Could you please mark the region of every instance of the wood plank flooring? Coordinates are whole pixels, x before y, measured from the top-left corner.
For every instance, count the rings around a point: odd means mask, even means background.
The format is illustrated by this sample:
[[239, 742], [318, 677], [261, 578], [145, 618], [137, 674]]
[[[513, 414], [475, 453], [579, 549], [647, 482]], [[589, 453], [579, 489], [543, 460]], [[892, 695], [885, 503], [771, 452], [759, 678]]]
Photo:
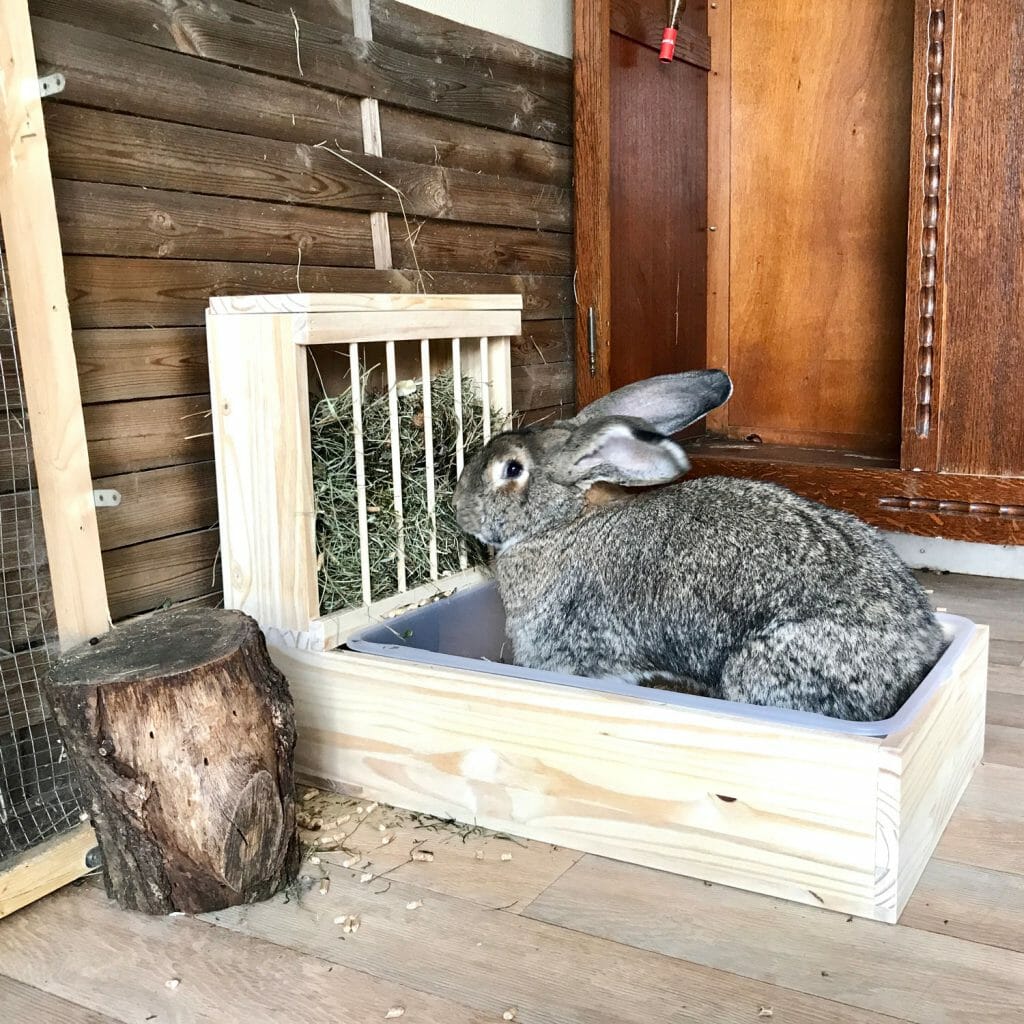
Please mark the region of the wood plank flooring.
[[368, 1022], [391, 1019], [428, 1024], [500, 1024], [509, 1013], [521, 1024], [621, 1024], [665, 1022], [732, 1024], [770, 1019], [787, 1024], [954, 1024], [1017, 1024], [1024, 1004], [1024, 583], [921, 573], [935, 605], [990, 624], [992, 635], [986, 756], [897, 927], [882, 925], [559, 849], [319, 793], [302, 804], [305, 817], [325, 819], [316, 835], [334, 835], [346, 849], [319, 850], [292, 892], [267, 903], [192, 919], [155, 919], [119, 912], [93, 880], [66, 889], [0, 923], [0, 1018], [4, 1023], [217, 1022]]

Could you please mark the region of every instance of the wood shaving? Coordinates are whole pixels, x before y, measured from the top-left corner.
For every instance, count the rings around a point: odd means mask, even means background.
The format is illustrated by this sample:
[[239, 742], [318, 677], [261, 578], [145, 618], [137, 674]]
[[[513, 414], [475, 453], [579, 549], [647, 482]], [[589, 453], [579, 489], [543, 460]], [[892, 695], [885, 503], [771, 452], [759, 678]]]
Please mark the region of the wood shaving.
[[407, 903], [405, 908], [410, 911], [418, 909], [423, 906], [422, 901], [418, 900], [414, 900]]
[[319, 891], [320, 895], [325, 896], [328, 894], [330, 887], [330, 878], [325, 876], [320, 882]]
[[393, 840], [394, 836], [389, 834], [381, 837], [380, 841], [380, 845], [383, 846], [389, 845]]
[[373, 802], [367, 807], [366, 812], [367, 814], [371, 814], [377, 809], [379, 805], [377, 802]]
[[479, 860], [483, 860], [485, 857], [484, 851], [481, 849], [476, 850], [474, 855], [475, 859]]
[[502, 1017], [503, 1021], [514, 1021], [516, 1017], [517, 1012], [517, 1008], [511, 1008], [503, 1012]]
[[772, 1007], [766, 1007], [762, 1006], [759, 1010], [758, 1017], [761, 1018], [770, 1018], [774, 1016], [774, 1011]]
[[345, 921], [343, 927], [343, 931], [348, 934], [352, 934], [358, 931], [361, 923], [359, 915], [349, 915]]
[[507, 862], [513, 860], [513, 856], [511, 852], [502, 853], [500, 858], [502, 862]]
[[180, 983], [180, 979], [175, 978], [171, 978], [165, 982], [165, 987], [172, 990], [176, 989]]
[[372, 872], [364, 872], [360, 878], [360, 882], [364, 884], [372, 881], [375, 876]]
[[358, 805], [356, 809], [356, 813], [360, 815], [364, 814], [364, 809], [362, 805]]
[[344, 868], [349, 869], [358, 864], [361, 858], [360, 856], [353, 856], [345, 860], [342, 865]]
[[405, 1008], [400, 1006], [395, 1006], [388, 1009], [387, 1013], [385, 1015], [385, 1019], [392, 1019], [402, 1017], [405, 1013]]
[[308, 860], [309, 863], [313, 865], [317, 865], [321, 864], [321, 858], [318, 856], [311, 856]]
[[413, 861], [424, 862], [432, 862], [434, 859], [434, 855], [432, 852], [423, 850], [416, 850], [411, 853], [411, 858]]
[[314, 789], [310, 789], [305, 792], [302, 797], [302, 802], [304, 803], [309, 801], [316, 796], [318, 791]]
[[377, 830], [380, 832], [385, 832], [386, 830], [386, 826], [384, 823], [380, 823], [379, 825], [378, 823]]
[[333, 920], [334, 925], [343, 925], [347, 919], [347, 915], [336, 916]]

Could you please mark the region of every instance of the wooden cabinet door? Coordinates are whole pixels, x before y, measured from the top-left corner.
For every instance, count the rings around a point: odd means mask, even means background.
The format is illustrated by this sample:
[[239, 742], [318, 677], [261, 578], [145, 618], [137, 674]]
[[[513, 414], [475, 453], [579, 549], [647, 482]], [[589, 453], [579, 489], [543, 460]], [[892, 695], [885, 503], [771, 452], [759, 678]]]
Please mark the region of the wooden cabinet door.
[[[890, 67], [893, 82], [907, 101], [899, 118], [879, 115], [877, 78], [827, 98], [837, 112], [854, 105], [852, 135], [865, 130], [867, 147], [911, 110], [906, 140], [909, 170], [904, 280], [900, 258], [866, 263], [861, 279], [898, 293], [886, 307], [897, 363], [884, 374], [868, 365], [855, 315], [843, 341], [858, 386], [890, 395], [893, 445], [882, 452], [851, 444], [830, 449], [782, 436], [762, 444], [753, 422], [749, 444], [726, 417], [710, 417], [712, 433], [689, 445], [695, 475], [724, 474], [772, 480], [889, 530], [955, 539], [1024, 544], [1024, 140], [1024, 0], [908, 0], [913, 18], [912, 55], [906, 50], [906, 78]], [[657, 0], [576, 0], [576, 112], [577, 398], [580, 406], [624, 383], [656, 373], [707, 365], [730, 367], [730, 330], [736, 321], [730, 248], [737, 244], [730, 152], [742, 144], [730, 114], [732, 63], [746, 53], [742, 73], [750, 78], [750, 61], [766, 60], [789, 89], [831, 81], [812, 45], [784, 54], [734, 46], [738, 20], [781, 8], [770, 0], [719, 0], [713, 6], [691, 2], [676, 64], [663, 68], [655, 53], [668, 6]], [[828, 425], [828, 391], [818, 384], [824, 372], [812, 351], [797, 384], [754, 373], [736, 387], [783, 390], [800, 386], [822, 407], [822, 438]], [[842, 233], [812, 240], [844, 253], [846, 244], [864, 249], [869, 224], [851, 208]], [[878, 11], [826, 0], [820, 16], [862, 26]], [[838, 271], [818, 291], [823, 304], [850, 282]], [[746, 356], [769, 336], [754, 324], [743, 327]], [[823, 220], [843, 213], [832, 194], [821, 195]], [[836, 124], [824, 120], [818, 149], [827, 149]], [[861, 188], [855, 197], [867, 205], [877, 189]], [[815, 121], [778, 130], [814, 132]], [[871, 54], [870, 41], [860, 40], [853, 51]], [[796, 244], [783, 230], [777, 248]], [[899, 316], [899, 290], [905, 288], [905, 315]], [[898, 37], [909, 44], [909, 22]]]
[[710, 57], [705, 4], [691, 4], [681, 22], [676, 59], [669, 65], [659, 63], [658, 50], [668, 5], [660, 0], [577, 0], [575, 26], [575, 126], [576, 160], [575, 191], [577, 330], [577, 400], [581, 405], [619, 386], [662, 373], [706, 366], [707, 220], [707, 79]]

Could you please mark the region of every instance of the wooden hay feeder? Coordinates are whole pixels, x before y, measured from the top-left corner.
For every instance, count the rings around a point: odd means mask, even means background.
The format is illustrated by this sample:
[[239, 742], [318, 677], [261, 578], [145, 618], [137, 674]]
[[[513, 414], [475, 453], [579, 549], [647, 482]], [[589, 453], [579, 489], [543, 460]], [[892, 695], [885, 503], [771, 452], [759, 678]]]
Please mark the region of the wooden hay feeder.
[[885, 735], [865, 735], [819, 719], [640, 689], [621, 691], [600, 681], [552, 680], [505, 666], [456, 658], [406, 660], [340, 648], [369, 625], [385, 620], [400, 635], [396, 611], [459, 590], [461, 604], [475, 600], [466, 588], [482, 578], [471, 570], [357, 609], [319, 614], [308, 413], [307, 347], [346, 349], [354, 379], [366, 346], [384, 346], [390, 389], [412, 342], [424, 379], [438, 370], [438, 353], [447, 350], [447, 365], [476, 378], [496, 406], [509, 410], [508, 336], [520, 332], [518, 296], [305, 295], [213, 300], [207, 317], [217, 463], [225, 602], [254, 616], [266, 632], [273, 659], [287, 677], [295, 702], [298, 731], [296, 770], [301, 777], [364, 798], [841, 912], [896, 922], [979, 761], [983, 750], [988, 628], [949, 618], [956, 642], [919, 693], [912, 718]]

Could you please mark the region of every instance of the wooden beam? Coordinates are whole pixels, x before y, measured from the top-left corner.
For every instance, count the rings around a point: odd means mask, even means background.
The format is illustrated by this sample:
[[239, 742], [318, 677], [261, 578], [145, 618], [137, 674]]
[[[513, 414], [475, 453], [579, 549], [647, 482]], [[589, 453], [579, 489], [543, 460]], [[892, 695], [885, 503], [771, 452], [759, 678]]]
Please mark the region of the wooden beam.
[[67, 647], [106, 631], [109, 619], [89, 464], [47, 145], [28, 10], [24, 0], [9, 0], [0, 7], [0, 118], [4, 128], [0, 151], [0, 209], [33, 443], [34, 457], [61, 645]]
[[297, 46], [294, 20], [286, 4], [272, 12], [232, 0], [167, 9], [157, 0], [35, 0], [34, 9], [39, 15], [122, 36], [167, 50], [189, 52], [217, 62], [234, 65], [299, 83], [307, 83], [357, 97], [371, 96], [385, 102], [509, 132], [567, 144], [571, 136], [568, 94], [543, 94], [523, 86], [522, 78], [488, 77], [486, 69], [452, 57], [415, 54], [355, 38], [352, 34], [301, 21]]
[[[580, 408], [610, 391], [611, 270], [610, 236], [611, 226], [610, 188], [611, 184], [610, 157], [611, 141], [609, 59], [610, 11], [609, 0], [574, 0], [574, 68], [575, 84], [574, 133], [576, 137], [574, 207], [576, 271], [576, 401]], [[588, 310], [593, 310], [596, 337], [593, 372], [591, 372], [588, 321]]]
[[187, 191], [201, 183], [202, 193], [338, 209], [401, 212], [404, 203], [406, 215], [566, 232], [572, 231], [568, 198], [564, 189], [525, 180], [509, 179], [383, 157], [345, 153], [331, 142], [329, 148], [319, 146], [317, 140], [304, 145], [108, 112], [61, 105], [48, 113], [53, 173], [62, 178]]
[[[89, 825], [83, 824], [71, 832], [43, 843], [5, 863], [0, 874], [0, 920], [90, 871], [85, 862], [86, 855], [97, 845], [95, 835]], [[5, 9], [12, 7], [14, 3], [6, 3]]]
[[[730, 305], [731, 142], [731, 42], [732, 0], [719, 0], [718, 4], [707, 12], [711, 43], [711, 65], [708, 77], [707, 260], [707, 366], [729, 371]], [[729, 408], [728, 403], [707, 415], [708, 430], [724, 433], [728, 425]]]

